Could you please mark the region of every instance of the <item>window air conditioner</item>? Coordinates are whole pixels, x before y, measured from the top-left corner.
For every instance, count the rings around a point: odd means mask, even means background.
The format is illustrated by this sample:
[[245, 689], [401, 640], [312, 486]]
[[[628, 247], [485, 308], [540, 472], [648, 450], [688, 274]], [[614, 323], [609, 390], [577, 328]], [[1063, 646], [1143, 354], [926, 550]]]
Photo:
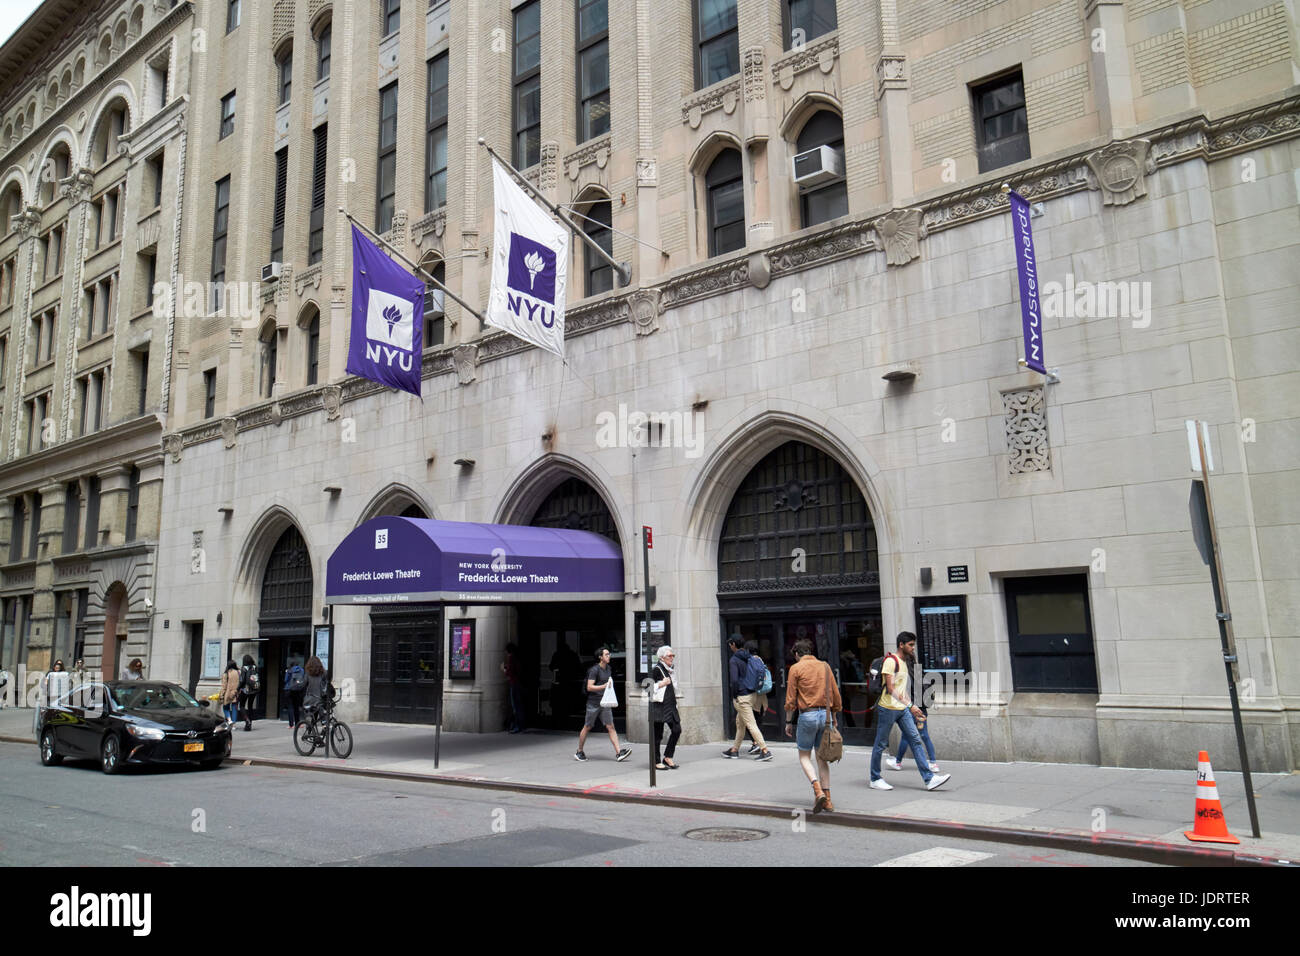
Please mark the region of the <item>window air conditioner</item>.
[[444, 290], [435, 288], [426, 288], [424, 310], [426, 314], [445, 315], [445, 294]]
[[282, 272], [282, 262], [274, 261], [263, 266], [262, 273], [262, 281], [267, 282], [280, 279]]
[[844, 177], [844, 158], [843, 149], [822, 145], [796, 155], [793, 160], [794, 180], [797, 186], [802, 189], [807, 189]]

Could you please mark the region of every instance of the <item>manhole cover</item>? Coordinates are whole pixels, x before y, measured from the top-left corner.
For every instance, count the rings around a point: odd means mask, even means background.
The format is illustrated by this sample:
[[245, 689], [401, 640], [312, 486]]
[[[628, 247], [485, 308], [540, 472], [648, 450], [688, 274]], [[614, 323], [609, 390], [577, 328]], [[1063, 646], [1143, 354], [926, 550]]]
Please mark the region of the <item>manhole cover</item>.
[[768, 831], [756, 829], [724, 827], [712, 827], [695, 829], [687, 832], [683, 835], [690, 839], [708, 842], [720, 842], [724, 843], [754, 841], [766, 838], [770, 835]]

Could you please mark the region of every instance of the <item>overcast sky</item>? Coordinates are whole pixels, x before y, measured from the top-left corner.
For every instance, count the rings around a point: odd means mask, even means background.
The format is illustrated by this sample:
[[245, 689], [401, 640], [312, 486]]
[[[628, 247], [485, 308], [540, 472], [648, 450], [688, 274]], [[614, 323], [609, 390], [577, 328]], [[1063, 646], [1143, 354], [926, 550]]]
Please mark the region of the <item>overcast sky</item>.
[[6, 41], [14, 32], [39, 5], [42, 0], [0, 0], [0, 43]]

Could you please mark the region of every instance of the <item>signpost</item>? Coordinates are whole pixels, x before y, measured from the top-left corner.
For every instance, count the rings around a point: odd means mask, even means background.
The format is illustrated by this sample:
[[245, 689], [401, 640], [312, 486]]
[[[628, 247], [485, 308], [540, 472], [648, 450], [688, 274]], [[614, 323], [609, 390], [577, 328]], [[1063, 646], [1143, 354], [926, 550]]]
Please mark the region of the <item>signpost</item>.
[[1224, 572], [1212, 507], [1209, 478], [1213, 463], [1207, 450], [1208, 426], [1203, 422], [1188, 422], [1189, 450], [1192, 454], [1192, 471], [1199, 471], [1201, 477], [1192, 481], [1189, 505], [1194, 536], [1203, 561], [1209, 566], [1225, 668], [1253, 837], [1259, 838], [1260, 834], [1249, 762], [1237, 693], [1236, 653], [1228, 595], [1224, 583]]
[[[648, 662], [648, 680], [647, 717], [649, 729], [648, 743], [649, 775], [649, 784], [652, 789], [657, 786], [654, 753], [654, 736], [655, 730], [653, 716], [654, 691], [653, 662]], [[642, 529], [643, 545], [645, 613], [646, 630], [646, 643], [648, 647], [653, 621], [651, 607], [648, 552], [652, 547], [652, 528], [644, 525]]]

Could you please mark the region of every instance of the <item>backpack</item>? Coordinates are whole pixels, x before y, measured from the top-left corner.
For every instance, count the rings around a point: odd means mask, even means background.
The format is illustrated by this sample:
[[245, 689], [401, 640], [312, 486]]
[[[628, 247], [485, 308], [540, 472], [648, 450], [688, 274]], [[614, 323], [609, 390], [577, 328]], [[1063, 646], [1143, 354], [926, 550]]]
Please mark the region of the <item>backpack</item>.
[[256, 694], [260, 689], [260, 679], [257, 670], [252, 667], [246, 667], [241, 676], [241, 681], [242, 687], [248, 694]]
[[761, 694], [769, 694], [773, 688], [773, 683], [770, 671], [763, 663], [763, 677], [761, 683], [758, 688], [757, 692]]
[[290, 670], [289, 681], [289, 690], [295, 692], [301, 691], [305, 689], [307, 684], [307, 678], [304, 670], [300, 665], [296, 665]]
[[[744, 679], [744, 686], [750, 692], [758, 692], [767, 677], [767, 669], [763, 661], [755, 654], [751, 654], [746, 664], [746, 671]], [[770, 679], [768, 679], [769, 688], [770, 690]]]
[[873, 660], [870, 665], [867, 695], [871, 702], [870, 706], [873, 708], [885, 691], [885, 685], [883, 677], [883, 664], [886, 659], [893, 658], [897, 667], [898, 660], [897, 656], [891, 653], [882, 656]]

